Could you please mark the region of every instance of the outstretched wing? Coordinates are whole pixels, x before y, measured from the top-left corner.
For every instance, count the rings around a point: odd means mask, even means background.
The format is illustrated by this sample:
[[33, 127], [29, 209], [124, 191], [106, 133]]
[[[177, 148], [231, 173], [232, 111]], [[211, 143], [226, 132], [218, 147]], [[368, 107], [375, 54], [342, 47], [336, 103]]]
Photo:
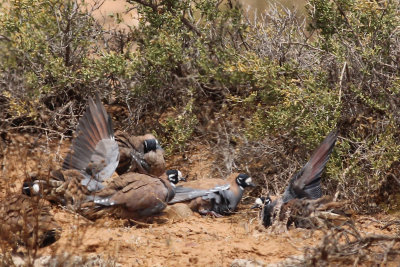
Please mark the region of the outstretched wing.
[[316, 199], [322, 196], [321, 186], [320, 181], [322, 173], [333, 149], [337, 138], [337, 132], [338, 131], [334, 130], [326, 137], [320, 145], [314, 152], [310, 159], [300, 172], [296, 173], [294, 177], [291, 180], [283, 195], [283, 202], [285, 203], [294, 198], [303, 198]]
[[87, 183], [89, 191], [97, 190], [98, 185], [92, 185], [93, 183], [102, 182], [110, 177], [114, 173], [119, 161], [119, 151], [117, 142], [115, 141], [113, 127], [111, 118], [107, 113], [99, 98], [98, 93], [94, 102], [92, 98], [89, 98], [88, 105], [86, 111], [80, 120], [76, 132], [76, 136], [72, 144], [71, 150], [65, 159], [62, 166], [63, 170], [75, 169], [81, 172], [87, 179], [81, 183]]
[[181, 186], [176, 187], [175, 190], [175, 194], [174, 198], [170, 201], [167, 203], [172, 204], [180, 202], [183, 202], [194, 199], [198, 197], [204, 197], [214, 193], [222, 191], [227, 190], [230, 188], [230, 184], [224, 184], [226, 185], [216, 186], [213, 188], [204, 190], [202, 189], [198, 189]]

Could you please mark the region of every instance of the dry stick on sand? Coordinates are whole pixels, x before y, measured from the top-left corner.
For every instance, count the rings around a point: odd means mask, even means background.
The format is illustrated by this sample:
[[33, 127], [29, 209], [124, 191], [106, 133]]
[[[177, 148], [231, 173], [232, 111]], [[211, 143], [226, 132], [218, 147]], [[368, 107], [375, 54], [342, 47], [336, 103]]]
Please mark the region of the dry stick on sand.
[[[356, 227], [354, 224], [347, 224], [343, 226], [337, 226], [325, 233], [321, 244], [315, 247], [306, 249], [304, 255], [304, 259], [298, 266], [304, 266], [310, 263], [317, 265], [329, 262], [335, 262], [335, 264], [352, 262], [353, 266], [363, 263], [374, 264], [385, 264], [389, 259], [387, 258], [391, 255], [400, 255], [399, 249], [400, 243], [400, 236], [398, 235], [369, 234]], [[389, 225], [391, 222], [385, 225]]]

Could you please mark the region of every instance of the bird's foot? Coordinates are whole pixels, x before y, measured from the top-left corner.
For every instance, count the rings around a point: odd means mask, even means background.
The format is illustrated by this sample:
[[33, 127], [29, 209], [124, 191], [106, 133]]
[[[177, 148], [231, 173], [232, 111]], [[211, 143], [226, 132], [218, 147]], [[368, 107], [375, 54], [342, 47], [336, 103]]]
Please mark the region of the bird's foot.
[[198, 212], [202, 215], [208, 215], [215, 218], [220, 218], [224, 216], [214, 211], [205, 210], [201, 210]]

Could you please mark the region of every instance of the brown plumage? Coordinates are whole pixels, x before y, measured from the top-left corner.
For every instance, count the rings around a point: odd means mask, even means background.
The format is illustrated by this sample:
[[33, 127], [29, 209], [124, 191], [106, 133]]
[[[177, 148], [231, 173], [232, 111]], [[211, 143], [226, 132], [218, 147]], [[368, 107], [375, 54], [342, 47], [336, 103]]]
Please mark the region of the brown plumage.
[[[237, 195], [238, 189], [235, 180], [238, 174], [231, 174], [226, 180], [222, 179], [208, 178], [192, 181], [186, 182], [184, 186], [189, 188], [200, 189], [205, 190], [213, 188], [217, 186], [229, 185], [232, 189]], [[204, 199], [201, 196], [194, 199], [186, 201], [191, 210], [198, 212], [201, 214], [205, 214], [212, 210], [212, 202]]]
[[104, 188], [95, 192], [91, 192], [81, 183], [84, 177], [78, 170], [69, 170], [61, 171], [59, 170], [50, 172], [50, 177], [45, 179], [35, 180], [36, 183], [40, 181], [41, 189], [40, 195], [51, 201], [61, 204], [72, 210], [81, 214], [89, 219], [96, 219], [101, 217], [110, 215], [122, 218], [130, 218], [137, 219], [158, 214], [165, 208], [167, 204], [174, 196], [174, 189], [165, 173], [160, 177], [156, 177], [143, 174], [130, 172], [119, 176], [116, 174], [103, 183]]
[[[86, 202], [87, 196], [91, 194], [87, 187], [81, 184], [85, 177], [77, 170], [53, 170], [48, 175], [41, 177], [35, 176], [31, 178], [33, 181], [24, 181], [23, 193], [29, 196], [40, 196], [45, 199], [65, 206], [72, 210], [78, 211], [82, 202]], [[35, 184], [39, 185], [40, 190], [39, 192], [35, 191]]]
[[151, 175], [158, 176], [162, 175], [165, 171], [165, 166], [164, 153], [163, 149], [159, 147], [153, 150], [147, 151], [145, 150], [144, 143], [147, 140], [156, 140], [153, 134], [146, 134], [142, 136], [131, 136], [124, 132], [118, 131], [115, 135], [119, 146], [120, 156], [119, 164], [116, 170], [118, 174], [122, 174], [128, 172], [138, 172]]
[[2, 240], [10, 244], [15, 249], [20, 245], [24, 245], [29, 247], [33, 247], [37, 246], [42, 247], [49, 245], [58, 240], [60, 236], [61, 228], [56, 222], [50, 212], [50, 208], [49, 204], [46, 200], [37, 198], [31, 198], [22, 194], [20, 195], [15, 195], [1, 201], [0, 210], [0, 235]]
[[83, 214], [87, 217], [92, 219], [97, 218], [106, 214], [112, 214], [121, 218], [129, 218], [138, 219], [159, 214], [166, 207], [168, 202], [174, 197], [174, 189], [170, 182], [166, 179], [160, 178], [138, 173], [129, 172], [120, 176], [116, 176], [108, 182], [105, 188], [97, 192], [91, 194], [92, 201], [86, 205], [82, 205]]
[[196, 180], [188, 181], [183, 186], [187, 187], [199, 189], [204, 189], [204, 190], [212, 188], [216, 186], [220, 186], [228, 184], [234, 186], [232, 187], [237, 188], [236, 181], [235, 183], [236, 178], [238, 175], [238, 173], [234, 173], [230, 175], [225, 179], [211, 178], [205, 178]]
[[[263, 225], [267, 227], [271, 226], [276, 216], [276, 213], [285, 214], [286, 206], [290, 207], [295, 206], [293, 216], [300, 217], [296, 215], [300, 212], [303, 217], [310, 213], [310, 209], [306, 206], [313, 203], [324, 202], [324, 199], [319, 199], [322, 197], [321, 182], [321, 176], [335, 145], [338, 135], [337, 129], [330, 132], [316, 149], [308, 161], [301, 170], [294, 175], [291, 179], [283, 194], [282, 198], [273, 201], [268, 197], [260, 202], [264, 202], [261, 216]], [[300, 210], [303, 206], [304, 211]]]
[[326, 222], [330, 221], [334, 223], [348, 221], [353, 214], [346, 209], [344, 209], [345, 203], [333, 201], [332, 197], [328, 196], [324, 196], [317, 199], [293, 199], [282, 205], [279, 214], [279, 221], [286, 221], [287, 227], [289, 227], [293, 224], [299, 228], [312, 228], [323, 225]]
[[[105, 213], [115, 213], [116, 216], [133, 218], [150, 216], [158, 213], [166, 207], [166, 203], [173, 198], [174, 191], [168, 179], [157, 178], [164, 174], [165, 170], [165, 163], [162, 149], [153, 135], [146, 135], [138, 137], [131, 137], [126, 134], [119, 134], [118, 142], [114, 135], [111, 118], [106, 112], [97, 94], [95, 99], [89, 98], [86, 110], [78, 124], [75, 138], [72, 144], [71, 150], [66, 157], [61, 170], [51, 172], [49, 177], [41, 178], [29, 183], [24, 183], [23, 192], [28, 195], [41, 195], [51, 200], [62, 204], [90, 218], [96, 218]], [[121, 159], [131, 161], [127, 164], [123, 162], [121, 166], [130, 169], [128, 173], [118, 176], [115, 171], [119, 163], [121, 153]], [[179, 172], [169, 174], [177, 183], [180, 179]], [[138, 171], [146, 174], [140, 174], [132, 171]]]

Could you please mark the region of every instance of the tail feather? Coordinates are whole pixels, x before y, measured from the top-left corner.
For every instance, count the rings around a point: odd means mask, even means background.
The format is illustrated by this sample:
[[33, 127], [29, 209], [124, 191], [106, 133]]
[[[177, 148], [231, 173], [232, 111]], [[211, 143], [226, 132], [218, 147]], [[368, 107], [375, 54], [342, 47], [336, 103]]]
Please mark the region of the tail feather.
[[305, 197], [309, 199], [317, 199], [321, 197], [322, 197], [321, 181], [320, 177], [319, 179], [313, 181], [311, 184], [307, 185], [304, 187]]
[[98, 205], [105, 206], [112, 206], [117, 204], [115, 202], [111, 200], [111, 197], [105, 197], [91, 196], [87, 198], [88, 201], [92, 201], [94, 203]]

